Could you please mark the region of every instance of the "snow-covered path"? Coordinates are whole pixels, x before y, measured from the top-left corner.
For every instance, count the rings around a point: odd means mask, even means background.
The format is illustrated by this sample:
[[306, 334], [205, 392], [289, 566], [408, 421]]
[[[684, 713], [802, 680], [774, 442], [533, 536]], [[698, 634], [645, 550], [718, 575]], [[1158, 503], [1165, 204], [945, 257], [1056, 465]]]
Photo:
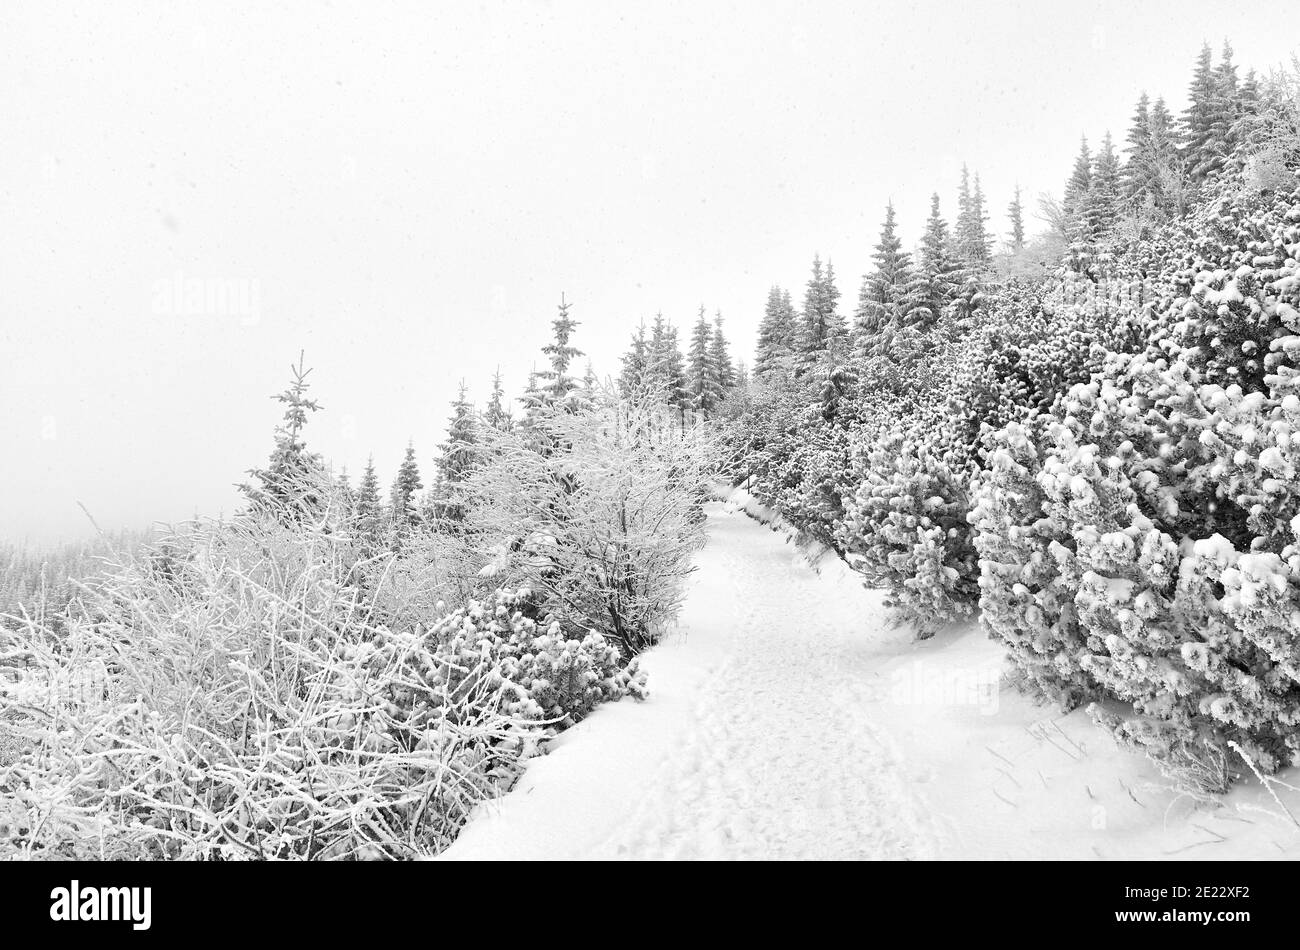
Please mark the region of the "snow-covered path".
[[[608, 704], [552, 742], [549, 753], [533, 761], [509, 795], [481, 807], [444, 859], [733, 858], [1216, 858], [1300, 856], [1300, 835], [1258, 785], [1239, 787], [1221, 803], [1207, 807], [1176, 794], [1141, 755], [1117, 746], [1080, 711], [1065, 716], [1001, 686], [1002, 650], [971, 625], [922, 642], [889, 624], [880, 597], [832, 557], [815, 571], [795, 544], [750, 518], [733, 503], [709, 505], [709, 544], [699, 553], [678, 630], [641, 658], [649, 674], [650, 699]], [[1300, 793], [1289, 804], [1300, 812]]]
[[842, 601], [827, 598], [817, 575], [805, 567], [792, 571], [790, 546], [741, 515], [718, 508], [711, 524], [712, 556], [703, 562], [685, 621], [695, 627], [710, 619], [725, 631], [725, 660], [710, 674], [677, 754], [664, 764], [626, 820], [596, 850], [592, 857], [669, 858], [917, 858], [933, 853], [933, 837], [923, 811], [901, 775], [897, 751], [888, 733], [871, 721], [865, 700], [871, 678], [862, 649], [864, 624], [873, 621]]

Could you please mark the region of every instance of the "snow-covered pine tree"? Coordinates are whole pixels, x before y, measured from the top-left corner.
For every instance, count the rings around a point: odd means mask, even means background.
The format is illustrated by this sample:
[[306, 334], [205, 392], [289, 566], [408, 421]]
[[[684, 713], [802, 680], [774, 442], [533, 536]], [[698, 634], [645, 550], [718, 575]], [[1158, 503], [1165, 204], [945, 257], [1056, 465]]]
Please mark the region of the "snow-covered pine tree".
[[731, 360], [728, 344], [723, 332], [723, 319], [720, 309], [715, 314], [711, 344], [711, 355], [720, 388], [725, 392], [736, 385], [736, 370]]
[[432, 507], [434, 516], [440, 521], [460, 522], [465, 516], [458, 494], [461, 483], [467, 478], [475, 463], [478, 440], [475, 409], [468, 398], [466, 383], [462, 380], [459, 385], [457, 397], [453, 400], [446, 441], [440, 445], [440, 453], [437, 463], [437, 480]]
[[992, 241], [988, 232], [988, 217], [979, 175], [975, 174], [973, 190], [969, 168], [964, 163], [959, 184], [959, 211], [954, 236], [955, 252], [968, 269], [980, 270], [990, 262]]
[[1184, 165], [1179, 150], [1180, 141], [1178, 124], [1163, 98], [1158, 98], [1152, 107], [1150, 125], [1150, 143], [1148, 157], [1150, 189], [1149, 205], [1163, 214], [1181, 216], [1186, 213], [1188, 200]]
[[712, 329], [705, 315], [705, 308], [701, 305], [692, 335], [687, 360], [687, 379], [692, 408], [699, 418], [708, 419], [713, 415], [721, 398], [721, 387], [712, 354]]
[[1081, 140], [1080, 152], [1077, 157], [1071, 174], [1067, 181], [1062, 202], [1063, 222], [1067, 239], [1074, 243], [1085, 239], [1084, 207], [1090, 187], [1093, 162], [1085, 136]]
[[828, 258], [824, 286], [824, 296], [827, 318], [827, 326], [831, 329], [827, 339], [833, 347], [835, 342], [843, 339], [846, 335], [845, 321], [838, 311], [838, 303], [841, 293], [836, 282], [833, 261]]
[[590, 401], [599, 387], [599, 380], [592, 361], [589, 357], [585, 362], [583, 375], [580, 381], [580, 385], [574, 391], [574, 395], [580, 397], [580, 401]]
[[643, 392], [649, 384], [648, 375], [650, 363], [650, 343], [647, 338], [644, 320], [642, 320], [631, 340], [629, 348], [621, 358], [622, 366], [618, 382], [620, 394], [625, 398], [630, 398], [635, 394]]
[[842, 320], [837, 311], [838, 290], [835, 285], [833, 267], [829, 262], [824, 270], [818, 253], [814, 258], [811, 275], [806, 287], [803, 312], [802, 348], [806, 355], [814, 355], [827, 351], [843, 332]]
[[1021, 198], [1021, 188], [1017, 182], [1014, 191], [1013, 199], [1008, 208], [1008, 215], [1011, 226], [1009, 247], [1013, 253], [1020, 253], [1025, 247], [1025, 231], [1023, 205]]
[[774, 284], [770, 289], [758, 333], [754, 366], [754, 372], [757, 377], [762, 377], [785, 364], [798, 348], [799, 330], [796, 314], [792, 305], [789, 292]]
[[1140, 204], [1150, 188], [1148, 160], [1151, 147], [1151, 105], [1149, 95], [1143, 91], [1135, 108], [1124, 149], [1126, 157], [1121, 170], [1120, 181], [1121, 192], [1125, 200], [1131, 204]]
[[917, 286], [917, 307], [913, 316], [919, 329], [934, 325], [955, 297], [963, 281], [960, 262], [951, 253], [952, 241], [947, 224], [941, 214], [939, 194], [933, 193], [931, 201], [931, 208], [920, 248], [919, 272]]
[[686, 377], [685, 361], [679, 345], [677, 328], [666, 321], [661, 311], [656, 316], [651, 328], [650, 357], [647, 374], [655, 391], [661, 393], [668, 405], [676, 411], [680, 424], [684, 427], [691, 400]]
[[964, 259], [965, 255], [965, 245], [970, 228], [969, 222], [973, 209], [969, 170], [967, 165], [963, 163], [958, 189], [958, 212], [952, 236], [953, 250]]
[[1210, 145], [1204, 157], [1205, 166], [1202, 170], [1206, 179], [1214, 177], [1222, 172], [1235, 146], [1233, 139], [1233, 130], [1242, 107], [1241, 95], [1236, 66], [1232, 61], [1233, 52], [1229, 43], [1225, 41], [1220, 61], [1214, 72], [1214, 96], [1211, 112]]
[[408, 443], [403, 460], [399, 468], [390, 492], [389, 511], [390, 520], [399, 533], [419, 522], [420, 518], [416, 502], [417, 492], [424, 487], [419, 472], [413, 443]]
[[521, 425], [527, 426], [535, 412], [539, 410], [549, 402], [548, 390], [540, 376], [535, 364], [530, 367], [526, 386], [522, 395], [518, 398], [524, 409]]
[[553, 340], [541, 348], [549, 360], [551, 369], [538, 372], [538, 378], [546, 381], [546, 388], [552, 401], [563, 402], [580, 383], [568, 373], [572, 362], [577, 357], [584, 355], [582, 351], [571, 345], [571, 341], [574, 331], [579, 324], [569, 314], [570, 304], [562, 294], [558, 315], [552, 322]]
[[902, 243], [897, 234], [895, 211], [892, 202], [888, 202], [879, 241], [873, 254], [874, 270], [864, 277], [854, 321], [853, 334], [854, 350], [860, 354], [875, 353], [886, 347], [895, 332], [910, 322], [912, 311], [916, 308], [918, 288], [909, 253], [902, 249]]
[[1223, 142], [1216, 139], [1216, 130], [1221, 130], [1222, 106], [1220, 100], [1219, 79], [1216, 75], [1210, 46], [1206, 42], [1200, 51], [1188, 92], [1188, 105], [1182, 116], [1181, 125], [1182, 151], [1189, 178], [1195, 185], [1202, 182], [1221, 164]]
[[988, 266], [992, 256], [993, 239], [988, 227], [989, 221], [980, 175], [975, 172], [972, 199], [970, 249], [980, 267]]
[[306, 395], [310, 385], [306, 380], [311, 370], [304, 367], [304, 354], [300, 353], [299, 363], [291, 368], [293, 380], [285, 391], [272, 397], [286, 406], [282, 422], [275, 430], [275, 447], [266, 468], [249, 470], [254, 482], [238, 485], [251, 507], [271, 512], [279, 519], [289, 522], [318, 515], [324, 500], [319, 492], [321, 479], [326, 478], [324, 462], [319, 455], [308, 451], [302, 433], [310, 414], [321, 408], [317, 402]]
[[1093, 242], [1103, 239], [1112, 232], [1119, 218], [1120, 184], [1120, 166], [1109, 131], [1104, 137], [1102, 145], [1094, 157], [1088, 188], [1082, 203], [1082, 232], [1088, 242]]
[[493, 373], [492, 388], [487, 407], [483, 415], [484, 421], [491, 428], [504, 431], [511, 428], [513, 421], [505, 400], [501, 373], [499, 368]]
[[356, 498], [356, 490], [352, 487], [350, 476], [345, 465], [341, 470], [336, 480], [337, 493], [345, 516], [350, 518], [355, 510]]
[[354, 526], [362, 544], [372, 551], [377, 550], [382, 544], [384, 529], [384, 512], [380, 501], [377, 476], [372, 455], [368, 460], [358, 487], [354, 508]]

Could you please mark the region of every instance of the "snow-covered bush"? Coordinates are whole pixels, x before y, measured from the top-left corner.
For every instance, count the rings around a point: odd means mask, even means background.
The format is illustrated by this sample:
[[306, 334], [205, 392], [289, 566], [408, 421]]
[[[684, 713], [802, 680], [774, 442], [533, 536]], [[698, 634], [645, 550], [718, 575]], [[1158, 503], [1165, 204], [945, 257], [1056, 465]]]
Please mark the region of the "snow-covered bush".
[[540, 741], [607, 701], [645, 694], [645, 676], [596, 631], [567, 637], [525, 591], [496, 590], [451, 608], [403, 598], [410, 585], [384, 586], [404, 571], [391, 552], [369, 562], [325, 486], [317, 486], [322, 520], [284, 519], [258, 506], [226, 522], [188, 524], [157, 547], [109, 565], [57, 627], [33, 619], [0, 631], [0, 731], [7, 751], [0, 765], [0, 856], [88, 859], [404, 858], [436, 853], [450, 842], [476, 805], [508, 788]]
[[538, 599], [540, 610], [560, 622], [568, 637], [583, 637], [590, 629], [601, 633], [630, 656], [654, 643], [680, 604], [694, 554], [704, 541], [701, 507], [717, 455], [705, 426], [683, 429], [672, 414], [653, 399], [626, 399], [595, 393], [581, 405], [561, 406], [535, 413], [524, 427], [483, 433], [478, 463], [463, 485], [466, 535], [496, 555], [483, 569], [495, 584], [530, 589]]
[[627, 695], [640, 699], [646, 696], [646, 674], [638, 669], [636, 657], [625, 664], [618, 647], [593, 630], [581, 639], [567, 637], [558, 621], [538, 623], [530, 591], [499, 590], [484, 602], [473, 600], [437, 621], [429, 630], [429, 636], [436, 642], [435, 653], [456, 668], [472, 668], [485, 662], [504, 679], [521, 687], [529, 705], [511, 709], [521, 715], [567, 726], [581, 719], [602, 702], [618, 700]]
[[1297, 367], [1295, 336], [1300, 326], [1300, 193], [1293, 175], [1291, 188], [1281, 194], [1270, 193], [1250, 198], [1230, 194], [1208, 205], [1195, 218], [1196, 233], [1174, 278], [1180, 296], [1171, 307], [1161, 313], [1152, 329], [1152, 355], [1179, 359], [1204, 373], [1207, 381], [1239, 385], [1248, 392], [1264, 389], [1266, 375], [1283, 366]]
[[923, 442], [955, 468], [979, 463], [982, 432], [1026, 419], [1030, 414], [1049, 410], [1059, 396], [1100, 369], [1106, 354], [1135, 343], [1131, 326], [1138, 318], [1142, 302], [1131, 281], [1117, 279], [1104, 287], [1062, 271], [1053, 281], [1039, 284], [1016, 281], [990, 294], [987, 304], [965, 333], [947, 340], [933, 356], [926, 374], [933, 392], [917, 397], [909, 437]]
[[1013, 422], [987, 437], [986, 469], [973, 480], [970, 519], [979, 561], [980, 615], [983, 628], [1005, 644], [1016, 667], [1023, 673], [1030, 685], [1069, 709], [1096, 695], [1098, 690], [1081, 665], [1087, 649], [1075, 606], [1077, 568], [1069, 535], [1061, 521], [1048, 516], [1048, 497], [1039, 481], [1042, 461], [1036, 444], [1041, 438], [1042, 419], [1032, 416], [1026, 425]]
[[848, 433], [837, 425], [802, 428], [803, 438], [790, 440], [781, 456], [771, 457], [766, 467], [755, 474], [750, 488], [758, 498], [778, 511], [808, 539], [824, 544], [838, 552], [843, 552], [841, 538], [835, 529], [843, 517], [844, 494], [853, 487], [849, 475], [850, 449]]
[[467, 603], [471, 598], [489, 596], [493, 587], [478, 575], [490, 557], [489, 553], [458, 532], [430, 530], [421, 526], [409, 530], [402, 539], [398, 553], [384, 547], [366, 558], [358, 568], [359, 582], [372, 605], [377, 621], [394, 628], [407, 629], [419, 624], [428, 625], [444, 613], [444, 605]]
[[1122, 738], [1142, 746], [1168, 771], [1217, 789], [1232, 778], [1232, 742], [1266, 772], [1287, 764], [1299, 753], [1300, 681], [1295, 677], [1300, 628], [1295, 529], [1300, 526], [1300, 448], [1290, 444], [1300, 425], [1300, 401], [1295, 392], [1299, 313], [1300, 195], [1254, 202], [1211, 201], [1199, 215], [1183, 256], [1163, 253], [1168, 269], [1155, 279], [1175, 289], [1148, 309], [1149, 343], [1142, 354], [1113, 354], [1093, 380], [1075, 386], [1044, 414], [987, 435], [986, 470], [976, 481], [971, 519], [981, 560], [981, 605], [985, 626], [1008, 645], [1012, 659], [1039, 688], [1071, 705], [1090, 698], [1123, 700], [1133, 713], [1097, 707], [1097, 717]]
[[144, 559], [120, 564], [88, 594], [94, 612], [70, 619], [63, 634], [33, 624], [1, 634], [0, 729], [19, 739], [24, 752], [0, 772], [0, 824], [6, 828], [0, 851], [11, 856], [66, 858], [344, 858], [403, 857], [433, 853], [445, 846], [476, 804], [506, 788], [541, 735], [543, 714], [524, 687], [504, 677], [488, 656], [467, 664], [445, 655], [434, 637], [375, 625], [349, 577], [355, 564], [349, 538], [322, 525], [288, 524], [260, 512], [222, 524], [195, 524], [172, 544], [184, 553], [163, 573]]
[[891, 603], [924, 636], [933, 633], [938, 625], [970, 615], [977, 597], [975, 552], [971, 544], [971, 530], [966, 518], [968, 505], [963, 474], [898, 434], [882, 439], [874, 439], [858, 448], [852, 471], [855, 490], [843, 499], [844, 513], [835, 534], [849, 564], [866, 577], [869, 585], [888, 589]]
[[[1106, 377], [1071, 390], [1039, 453], [1026, 446], [1014, 428], [1002, 432], [975, 513], [986, 626], [1011, 646], [1011, 656], [1043, 688], [1070, 701], [1105, 695], [1131, 703], [1135, 717], [1115, 732], [1146, 747], [1161, 763], [1222, 758], [1235, 741], [1267, 772], [1289, 763], [1300, 749], [1295, 727], [1300, 720], [1300, 681], [1293, 675], [1300, 636], [1300, 600], [1295, 597], [1293, 520], [1300, 514], [1290, 436], [1300, 425], [1300, 400], [1205, 383], [1197, 371], [1178, 361], [1171, 368], [1138, 357], [1117, 361]], [[1046, 675], [1039, 656], [1052, 659]]]

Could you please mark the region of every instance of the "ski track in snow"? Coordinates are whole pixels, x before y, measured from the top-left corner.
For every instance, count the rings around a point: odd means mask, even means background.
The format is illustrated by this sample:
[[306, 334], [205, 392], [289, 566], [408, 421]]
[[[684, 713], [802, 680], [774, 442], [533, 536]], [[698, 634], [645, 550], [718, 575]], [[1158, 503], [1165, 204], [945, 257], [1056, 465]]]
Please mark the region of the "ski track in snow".
[[626, 821], [590, 857], [645, 859], [801, 859], [926, 858], [936, 853], [936, 835], [922, 805], [910, 789], [891, 738], [865, 714], [873, 677], [859, 662], [865, 617], [830, 599], [811, 568], [793, 565], [789, 546], [753, 543], [756, 526], [743, 515], [710, 510], [710, 544], [717, 554], [702, 566], [694, 586], [733, 618], [726, 634], [725, 659], [702, 690], [680, 752], [665, 762]]

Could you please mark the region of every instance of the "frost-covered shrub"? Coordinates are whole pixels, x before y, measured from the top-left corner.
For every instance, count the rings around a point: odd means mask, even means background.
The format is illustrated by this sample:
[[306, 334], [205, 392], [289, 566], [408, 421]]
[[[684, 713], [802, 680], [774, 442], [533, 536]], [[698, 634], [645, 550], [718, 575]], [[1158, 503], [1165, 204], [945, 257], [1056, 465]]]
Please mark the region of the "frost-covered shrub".
[[[1044, 445], [1035, 451], [1013, 427], [997, 435], [988, 482], [977, 494], [976, 545], [981, 551], [985, 625], [1011, 646], [1011, 656], [1044, 689], [1072, 700], [1106, 695], [1132, 704], [1133, 719], [1118, 727], [1114, 712], [1102, 718], [1122, 737], [1145, 746], [1162, 765], [1226, 759], [1229, 742], [1238, 743], [1264, 771], [1289, 763], [1300, 749], [1300, 682], [1293, 675], [1300, 626], [1293, 580], [1294, 519], [1300, 513], [1291, 436], [1300, 426], [1300, 399], [1279, 393], [1295, 376], [1280, 371], [1269, 394], [1204, 381], [1204, 370], [1138, 356], [1115, 359], [1101, 378], [1073, 389], [1057, 408], [1059, 419], [1047, 425]], [[1046, 676], [1036, 653], [1024, 644], [1063, 644]], [[1033, 610], [1043, 598], [1058, 607], [1052, 611]]]
[[705, 542], [699, 504], [717, 463], [707, 426], [683, 430], [671, 413], [653, 400], [596, 393], [582, 406], [561, 406], [537, 412], [516, 429], [483, 431], [477, 465], [463, 484], [464, 534], [495, 555], [482, 572], [494, 585], [529, 588], [538, 599], [542, 611], [560, 622], [570, 638], [596, 630], [618, 645], [628, 657], [654, 643], [678, 609], [696, 550]]
[[850, 450], [848, 433], [843, 428], [827, 426], [806, 431], [805, 440], [795, 444], [787, 456], [751, 482], [751, 491], [762, 501], [772, 507], [810, 539], [842, 552], [842, 540], [835, 527], [843, 517], [844, 492], [852, 486], [848, 478]]
[[398, 553], [386, 548], [366, 558], [358, 567], [359, 583], [373, 607], [376, 620], [388, 626], [403, 629], [430, 623], [444, 612], [443, 605], [464, 603], [473, 598], [491, 595], [492, 586], [478, 575], [489, 559], [490, 553], [459, 532], [433, 530], [421, 525], [409, 529], [402, 539]]
[[646, 697], [646, 674], [639, 670], [636, 658], [625, 664], [618, 647], [593, 630], [580, 639], [566, 636], [559, 622], [538, 623], [530, 592], [500, 590], [484, 601], [471, 601], [437, 621], [428, 631], [436, 655], [458, 668], [472, 668], [485, 662], [503, 679], [521, 687], [528, 703], [510, 709], [519, 715], [568, 726], [589, 714], [598, 704], [631, 695], [638, 699]]
[[0, 856], [48, 858], [311, 859], [402, 858], [436, 853], [449, 843], [477, 804], [506, 790], [543, 739], [586, 715], [601, 702], [645, 695], [645, 676], [597, 631], [568, 636], [527, 591], [497, 590], [471, 597], [450, 610], [424, 596], [410, 580], [427, 566], [429, 552], [408, 544], [401, 554], [368, 555], [329, 487], [317, 485], [319, 520], [281, 518], [261, 505], [228, 521], [191, 523], [153, 547], [106, 565], [104, 573], [54, 624], [34, 617], [0, 631]]
[[1208, 381], [1239, 385], [1248, 392], [1264, 389], [1265, 376], [1282, 366], [1297, 367], [1295, 337], [1300, 325], [1300, 197], [1293, 176], [1291, 189], [1286, 193], [1252, 198], [1229, 196], [1209, 205], [1196, 218], [1197, 233], [1174, 278], [1180, 298], [1156, 320], [1152, 336], [1152, 352], [1178, 359], [1203, 372]]
[[987, 438], [986, 467], [973, 490], [975, 542], [981, 556], [981, 603], [985, 626], [1008, 645], [1012, 659], [1040, 689], [1071, 704], [1088, 699], [1119, 699], [1131, 705], [1131, 715], [1098, 707], [1097, 717], [1120, 737], [1143, 747], [1168, 771], [1218, 789], [1231, 778], [1234, 742], [1264, 771], [1288, 764], [1299, 753], [1300, 683], [1294, 675], [1300, 631], [1295, 528], [1300, 510], [1300, 450], [1290, 444], [1300, 425], [1295, 355], [1299, 350], [1300, 195], [1248, 199], [1230, 196], [1207, 203], [1180, 239], [1172, 229], [1147, 257], [1156, 287], [1145, 319], [1151, 342], [1137, 355], [1112, 354], [1091, 381], [1074, 386], [1027, 430], [1012, 423]]
[[919, 446], [896, 435], [864, 444], [855, 457], [853, 471], [855, 490], [843, 499], [844, 513], [835, 534], [849, 564], [866, 577], [869, 585], [888, 589], [891, 603], [926, 636], [940, 624], [969, 615], [977, 599], [975, 554], [966, 517], [968, 505], [963, 476]]
[[1006, 645], [1013, 662], [1033, 687], [1071, 709], [1097, 694], [1097, 687], [1081, 665], [1087, 648], [1075, 605], [1077, 571], [1068, 529], [1059, 519], [1049, 516], [1049, 498], [1039, 482], [1043, 462], [1036, 445], [1042, 436], [1043, 419], [1032, 417], [1025, 426], [1014, 422], [987, 436], [986, 469], [973, 479], [970, 520], [979, 566], [979, 608], [983, 628]]
[[1106, 354], [1133, 344], [1132, 326], [1142, 303], [1142, 296], [1133, 294], [1131, 282], [1118, 281], [1105, 293], [1094, 283], [1063, 274], [1042, 287], [1016, 281], [990, 297], [989, 304], [967, 334], [953, 339], [932, 359], [929, 373], [936, 395], [918, 400], [909, 436], [922, 441], [953, 466], [979, 461], [982, 433], [1050, 409], [1059, 396], [1100, 369]]
[[0, 853], [11, 856], [66, 858], [344, 858], [405, 857], [436, 852], [447, 844], [475, 805], [506, 788], [543, 733], [545, 714], [526, 687], [507, 678], [491, 658], [453, 658], [425, 633], [376, 625], [369, 606], [351, 580], [356, 557], [349, 537], [334, 526], [277, 520], [262, 511], [226, 523], [194, 525], [178, 539], [164, 572], [147, 558], [120, 564], [88, 592], [88, 612], [69, 618], [62, 633], [32, 623], [0, 635], [0, 729], [19, 740], [23, 753], [0, 772]]

